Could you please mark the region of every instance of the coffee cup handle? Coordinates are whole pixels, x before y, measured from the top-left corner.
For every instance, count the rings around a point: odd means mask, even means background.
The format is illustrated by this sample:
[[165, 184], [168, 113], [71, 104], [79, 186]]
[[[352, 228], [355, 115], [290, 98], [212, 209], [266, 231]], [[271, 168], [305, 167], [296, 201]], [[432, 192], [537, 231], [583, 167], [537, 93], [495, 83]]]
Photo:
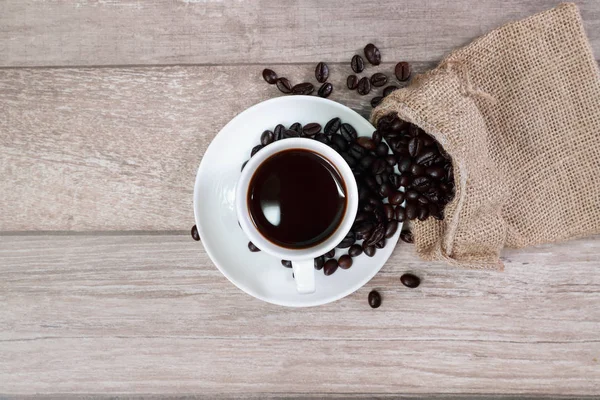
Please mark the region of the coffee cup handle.
[[309, 294], [315, 292], [315, 280], [314, 259], [306, 260], [292, 261], [292, 267], [296, 284], [297, 291], [301, 294]]

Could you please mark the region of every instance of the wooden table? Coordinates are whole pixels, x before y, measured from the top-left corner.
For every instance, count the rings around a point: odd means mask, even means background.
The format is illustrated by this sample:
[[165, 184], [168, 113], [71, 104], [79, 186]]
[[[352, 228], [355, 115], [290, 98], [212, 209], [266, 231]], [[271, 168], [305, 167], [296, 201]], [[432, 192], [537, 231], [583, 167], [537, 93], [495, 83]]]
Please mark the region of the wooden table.
[[[317, 61], [328, 61], [335, 90], [332, 98], [369, 116], [369, 99], [343, 89], [349, 58], [371, 40], [381, 48], [385, 63], [377, 70], [389, 72], [396, 61], [408, 60], [418, 72], [433, 66], [445, 53], [503, 23], [555, 6], [555, 0], [458, 0], [251, 2], [227, 0], [73, 0], [4, 0], [0, 2], [0, 372], [0, 395], [31, 394], [57, 395], [100, 394], [203, 395], [209, 397], [353, 397], [401, 394], [428, 397], [435, 394], [555, 395], [595, 395], [600, 391], [600, 237], [504, 253], [505, 272], [467, 271], [419, 261], [409, 245], [400, 244], [383, 270], [363, 288], [341, 301], [318, 308], [292, 310], [263, 303], [242, 293], [220, 274], [188, 231], [193, 226], [192, 195], [195, 171], [210, 140], [229, 119], [252, 104], [280, 94], [259, 77], [266, 65], [297, 82], [311, 77]], [[594, 52], [600, 55], [600, 3], [595, 0], [578, 1]], [[422, 286], [412, 291], [399, 284], [399, 275], [412, 270], [423, 278]], [[367, 306], [367, 293], [376, 287], [383, 294], [383, 306], [375, 311]]]

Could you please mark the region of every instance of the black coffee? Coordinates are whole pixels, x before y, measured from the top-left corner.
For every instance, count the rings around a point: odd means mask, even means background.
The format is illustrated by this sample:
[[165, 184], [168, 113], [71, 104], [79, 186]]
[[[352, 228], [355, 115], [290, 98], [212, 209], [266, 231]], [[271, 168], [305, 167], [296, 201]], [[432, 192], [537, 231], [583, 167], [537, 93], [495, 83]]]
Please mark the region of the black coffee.
[[274, 154], [260, 165], [251, 179], [248, 197], [248, 206], [253, 223], [265, 238], [278, 245], [294, 249], [300, 249], [313, 246], [326, 240], [337, 228], [341, 222], [346, 208], [346, 188], [338, 171], [327, 159], [311, 151], [300, 149], [291, 149]]

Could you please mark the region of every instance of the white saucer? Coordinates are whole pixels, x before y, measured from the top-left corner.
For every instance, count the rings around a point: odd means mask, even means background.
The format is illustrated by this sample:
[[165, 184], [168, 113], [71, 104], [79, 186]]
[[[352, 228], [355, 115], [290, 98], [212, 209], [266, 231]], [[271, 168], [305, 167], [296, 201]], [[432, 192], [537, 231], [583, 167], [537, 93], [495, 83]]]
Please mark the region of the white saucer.
[[[322, 271], [316, 271], [316, 292], [308, 295], [297, 293], [291, 270], [282, 266], [279, 260], [261, 252], [251, 253], [247, 247], [248, 240], [237, 223], [234, 202], [235, 187], [240, 174], [241, 165], [249, 158], [251, 149], [260, 142], [260, 134], [267, 129], [273, 130], [278, 123], [288, 126], [295, 122], [303, 124], [317, 122], [324, 126], [330, 119], [337, 117], [353, 126], [361, 136], [370, 136], [375, 129], [367, 120], [351, 109], [333, 101], [311, 96], [287, 96], [264, 101], [244, 111], [229, 122], [218, 134], [207, 149], [197, 173], [194, 191], [194, 209], [196, 224], [203, 244], [210, 258], [221, 272], [237, 287], [260, 300], [279, 305], [293, 307], [305, 307], [325, 304], [347, 296], [366, 284], [380, 270], [391, 254], [400, 236], [401, 224], [393, 237], [388, 240], [384, 249], [379, 249], [372, 259], [364, 255], [354, 258], [354, 265], [348, 270], [338, 269], [332, 276], [325, 276]], [[344, 255], [348, 249], [336, 249], [336, 256]]]

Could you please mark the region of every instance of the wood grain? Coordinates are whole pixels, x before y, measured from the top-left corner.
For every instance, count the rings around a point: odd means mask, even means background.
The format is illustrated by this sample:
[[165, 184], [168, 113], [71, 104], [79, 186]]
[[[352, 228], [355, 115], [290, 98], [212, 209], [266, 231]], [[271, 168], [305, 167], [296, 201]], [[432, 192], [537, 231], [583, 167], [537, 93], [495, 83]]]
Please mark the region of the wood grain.
[[[112, 230], [187, 230], [193, 225], [192, 196], [195, 174], [203, 154], [213, 137], [232, 117], [252, 105], [280, 94], [274, 86], [266, 84], [261, 77], [263, 66], [240, 66], [125, 68], [29, 69], [0, 69], [0, 92], [3, 96], [0, 111], [0, 203], [3, 209], [0, 231], [57, 230], [97, 231]], [[335, 88], [331, 98], [347, 105], [368, 117], [371, 96], [360, 96], [345, 87], [345, 78], [351, 71], [347, 65], [332, 64], [330, 80]], [[277, 71], [295, 81], [314, 80], [314, 64], [278, 66]], [[371, 70], [392, 72], [393, 64], [385, 64]], [[418, 73], [432, 64], [417, 63], [413, 65]]]
[[[506, 272], [466, 271], [418, 261], [411, 246], [400, 244], [382, 271], [368, 285], [343, 300], [318, 308], [292, 310], [260, 302], [239, 291], [212, 266], [201, 246], [186, 235], [114, 236], [41, 236], [0, 236], [0, 378], [3, 393], [195, 393], [403, 393], [598, 394], [600, 387], [600, 308], [600, 277], [597, 273], [600, 237], [505, 253]], [[420, 288], [411, 290], [400, 285], [398, 279], [402, 272], [414, 271], [424, 279]], [[367, 306], [366, 295], [375, 287], [385, 298], [382, 307], [374, 311]]]
[[[384, 59], [390, 61], [409, 60], [430, 61], [439, 60], [443, 55], [502, 24], [556, 6], [558, 2], [554, 0], [455, 1], [439, 0], [387, 0], [273, 1], [245, 2], [230, 0], [82, 0], [72, 1], [50, 0], [4, 0], [0, 5], [0, 66], [52, 66], [186, 64], [229, 64], [299, 62], [345, 62], [356, 52], [360, 52], [366, 43], [374, 42], [381, 48]], [[596, 54], [600, 54], [600, 15], [597, 9], [597, 0], [578, 0], [592, 46]]]

